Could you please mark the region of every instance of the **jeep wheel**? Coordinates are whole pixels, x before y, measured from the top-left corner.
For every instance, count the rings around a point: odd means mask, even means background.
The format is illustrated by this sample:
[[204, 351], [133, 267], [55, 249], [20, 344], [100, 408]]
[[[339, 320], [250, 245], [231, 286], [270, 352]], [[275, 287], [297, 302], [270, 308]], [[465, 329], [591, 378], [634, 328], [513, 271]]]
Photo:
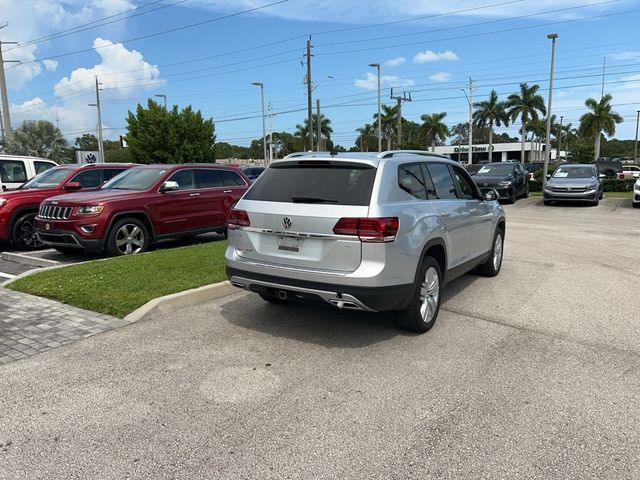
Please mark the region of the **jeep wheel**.
[[497, 276], [501, 268], [503, 257], [504, 235], [502, 229], [498, 228], [495, 233], [492, 248], [489, 256], [485, 263], [479, 265], [477, 269], [480, 274], [485, 276], [492, 277]]
[[423, 261], [419, 270], [414, 293], [408, 308], [402, 311], [396, 312], [396, 318], [401, 327], [405, 329], [421, 333], [430, 330], [436, 321], [440, 306], [442, 283], [442, 274], [438, 263], [433, 257], [427, 256]]
[[115, 223], [109, 233], [106, 244], [107, 253], [111, 256], [117, 256], [134, 254], [143, 252], [147, 249], [149, 242], [149, 238], [148, 231], [144, 223], [137, 219], [133, 218], [125, 218]]
[[44, 243], [39, 240], [36, 235], [34, 221], [36, 214], [34, 213], [28, 213], [18, 218], [13, 227], [13, 242], [20, 250], [32, 250], [39, 249], [44, 247]]

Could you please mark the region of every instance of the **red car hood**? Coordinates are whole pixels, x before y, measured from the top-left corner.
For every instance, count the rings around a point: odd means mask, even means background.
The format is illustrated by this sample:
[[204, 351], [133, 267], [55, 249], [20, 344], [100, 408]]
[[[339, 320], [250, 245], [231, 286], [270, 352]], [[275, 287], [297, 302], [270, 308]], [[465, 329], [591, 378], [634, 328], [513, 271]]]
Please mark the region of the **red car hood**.
[[60, 195], [48, 198], [45, 203], [57, 202], [61, 205], [84, 205], [99, 204], [115, 200], [123, 200], [140, 196], [141, 192], [142, 191], [108, 189], [89, 192], [79, 192]]
[[38, 189], [32, 188], [34, 189], [22, 189], [5, 191], [0, 193], [0, 197], [8, 199], [16, 198], [15, 199], [24, 197], [29, 196], [41, 196], [48, 197], [56, 194], [61, 191], [57, 188]]

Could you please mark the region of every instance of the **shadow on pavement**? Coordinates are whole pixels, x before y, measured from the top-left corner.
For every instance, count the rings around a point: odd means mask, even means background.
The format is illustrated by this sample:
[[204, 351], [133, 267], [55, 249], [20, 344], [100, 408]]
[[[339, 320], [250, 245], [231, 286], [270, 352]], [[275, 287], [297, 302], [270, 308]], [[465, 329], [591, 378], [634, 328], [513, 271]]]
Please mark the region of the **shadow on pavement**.
[[[224, 319], [237, 326], [264, 333], [276, 337], [282, 337], [323, 346], [327, 348], [361, 348], [391, 339], [398, 336], [411, 337], [419, 334], [401, 329], [397, 324], [391, 312], [374, 313], [342, 310], [328, 306], [312, 305], [291, 302], [283, 305], [271, 304], [262, 300], [257, 294], [251, 293], [223, 305], [221, 314]], [[444, 302], [461, 293], [480, 277], [470, 274], [459, 278], [447, 285], [442, 292]]]

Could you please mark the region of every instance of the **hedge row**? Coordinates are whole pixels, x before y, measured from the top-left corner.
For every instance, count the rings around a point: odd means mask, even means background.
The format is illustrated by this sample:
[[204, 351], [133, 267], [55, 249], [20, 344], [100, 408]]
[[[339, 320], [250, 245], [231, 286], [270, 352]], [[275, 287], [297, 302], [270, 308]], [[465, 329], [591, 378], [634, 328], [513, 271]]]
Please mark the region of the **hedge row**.
[[[632, 191], [636, 180], [624, 180], [624, 181], [612, 179], [607, 179], [603, 181], [603, 187], [605, 192], [628, 192]], [[542, 186], [541, 182], [537, 181], [529, 181], [529, 190], [532, 192], [542, 192]]]

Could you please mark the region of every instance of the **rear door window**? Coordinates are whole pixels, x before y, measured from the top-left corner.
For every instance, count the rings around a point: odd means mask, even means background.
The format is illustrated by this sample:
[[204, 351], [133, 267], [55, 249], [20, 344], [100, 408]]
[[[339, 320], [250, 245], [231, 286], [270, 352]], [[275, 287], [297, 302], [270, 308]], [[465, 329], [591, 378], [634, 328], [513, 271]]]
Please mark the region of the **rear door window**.
[[195, 172], [196, 178], [196, 182], [197, 188], [208, 188], [223, 187], [223, 180], [221, 171], [212, 169], [197, 169]]
[[38, 174], [51, 168], [57, 165], [51, 162], [35, 161], [34, 160], [34, 165], [35, 173]]
[[244, 198], [251, 200], [319, 204], [358, 205], [364, 206], [369, 204], [376, 172], [375, 167], [362, 164], [342, 162], [320, 161], [311, 162], [307, 161], [292, 162], [278, 162], [265, 170], [247, 193]]
[[99, 169], [90, 169], [82, 172], [73, 177], [71, 181], [79, 182], [83, 188], [95, 188], [99, 187], [102, 183], [102, 171]]
[[108, 168], [110, 169], [104, 169], [103, 172], [103, 180], [102, 178], [103, 183], [107, 181], [126, 170], [127, 169], [112, 168]]
[[398, 184], [400, 188], [414, 197], [423, 200], [427, 200], [427, 194], [424, 179], [420, 164], [416, 163], [417, 164], [406, 164], [398, 167]]
[[243, 186], [247, 184], [245, 182], [242, 178], [237, 172], [230, 171], [226, 170], [222, 170], [222, 174], [223, 178], [224, 186], [238, 186], [242, 185]]
[[437, 200], [438, 199], [458, 199], [457, 190], [448, 165], [441, 163], [426, 163], [426, 168], [432, 180], [434, 187]]
[[20, 160], [0, 160], [0, 181], [8, 183], [22, 183], [27, 181], [27, 175], [25, 163]]

